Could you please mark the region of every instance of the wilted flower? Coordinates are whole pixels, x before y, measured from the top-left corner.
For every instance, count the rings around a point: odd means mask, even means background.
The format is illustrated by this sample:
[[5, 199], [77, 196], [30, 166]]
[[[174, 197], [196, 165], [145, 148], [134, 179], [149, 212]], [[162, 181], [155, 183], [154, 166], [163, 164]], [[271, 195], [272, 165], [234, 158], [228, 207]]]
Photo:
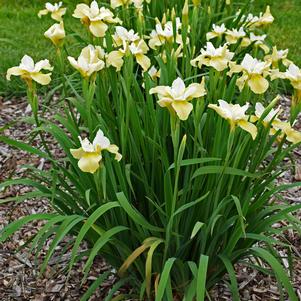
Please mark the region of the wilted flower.
[[154, 88], [150, 89], [149, 94], [158, 94], [159, 99], [158, 104], [162, 107], [166, 107], [172, 112], [176, 113], [180, 120], [186, 120], [193, 109], [193, 104], [189, 103], [192, 99], [201, 97], [206, 95], [205, 84], [204, 77], [200, 84], [196, 83], [190, 84], [186, 89], [184, 81], [180, 78], [176, 78], [178, 79], [174, 80], [171, 87], [167, 86], [158, 86]]
[[105, 55], [104, 50], [99, 46], [88, 45], [88, 46], [82, 49], [80, 56], [79, 56], [77, 62], [73, 57], [69, 56], [68, 59], [70, 63], [75, 69], [79, 71], [84, 78], [90, 77], [92, 74], [101, 70], [105, 67], [104, 57]]
[[253, 140], [256, 140], [255, 139], [257, 135], [257, 128], [255, 125], [248, 121], [248, 116], [245, 114], [249, 107], [249, 103], [246, 103], [243, 107], [238, 104], [232, 105], [234, 104], [230, 104], [223, 100], [218, 100], [219, 104], [219, 106], [214, 104], [209, 104], [208, 107], [216, 111], [221, 117], [225, 119], [230, 123], [231, 131], [233, 131], [234, 130], [236, 126], [238, 126], [251, 134]]
[[211, 32], [209, 32], [206, 34], [206, 38], [208, 41], [212, 39], [217, 37], [221, 37], [226, 31], [227, 30], [224, 23], [219, 26], [220, 25], [213, 24], [213, 28]]
[[51, 14], [51, 18], [59, 22], [62, 21], [62, 17], [66, 12], [66, 8], [64, 8], [62, 7], [63, 3], [62, 2], [56, 3], [52, 5], [51, 3], [47, 2], [45, 5], [45, 9], [39, 11], [38, 16], [40, 17], [49, 13]]
[[90, 31], [94, 36], [99, 37], [104, 37], [106, 32], [108, 28], [108, 24], [112, 24], [121, 23], [121, 20], [119, 18], [115, 18], [112, 12], [108, 9], [104, 7], [99, 7], [96, 1], [93, 1], [90, 6], [82, 3], [77, 5], [75, 10], [72, 16], [80, 19], [82, 23], [88, 26]]
[[176, 39], [175, 40], [177, 44], [183, 44], [182, 37], [179, 33], [179, 29], [181, 28], [181, 22], [179, 18], [175, 18], [175, 28], [176, 32], [174, 34], [174, 28], [172, 20], [165, 23], [161, 24], [157, 19], [156, 29], [151, 32], [150, 37], [149, 44], [150, 48], [155, 49], [165, 44], [166, 42], [169, 43], [173, 42], [175, 35]]
[[241, 92], [244, 87], [246, 83], [254, 93], [258, 94], [262, 94], [267, 90], [269, 86], [269, 82], [265, 78], [269, 73], [269, 69], [270, 63], [260, 61], [253, 57], [248, 54], [246, 54], [243, 60], [240, 65], [234, 63], [230, 64], [230, 70], [227, 75], [231, 76], [234, 72], [235, 73], [243, 72], [242, 77], [238, 78], [236, 83]]
[[223, 45], [218, 48], [214, 48], [213, 44], [211, 42], [207, 42], [205, 49], [201, 49], [201, 54], [197, 57], [191, 61], [192, 66], [197, 66], [200, 68], [204, 65], [209, 66], [214, 68], [218, 71], [222, 71], [227, 68], [229, 63], [233, 57], [234, 53], [229, 51], [226, 44]]
[[246, 36], [246, 34], [243, 28], [244, 27], [240, 27], [237, 31], [237, 29], [227, 30], [225, 34], [226, 34], [226, 41], [230, 44], [236, 44], [239, 39], [241, 39]]
[[283, 66], [287, 66], [292, 63], [291, 62], [291, 61], [287, 59], [288, 51], [288, 49], [282, 50], [277, 50], [277, 48], [275, 45], [272, 50], [272, 54], [266, 55], [264, 58], [264, 60], [270, 63], [271, 63], [272, 67], [275, 68], [278, 66], [278, 62], [281, 61], [285, 65]]
[[80, 136], [79, 138], [81, 145], [81, 147], [77, 149], [70, 149], [71, 154], [75, 159], [79, 159], [78, 163], [78, 167], [84, 172], [95, 173], [100, 166], [100, 163], [102, 159], [102, 151], [107, 151], [111, 153], [115, 154], [115, 158], [118, 162], [122, 159], [122, 155], [118, 152], [119, 148], [115, 145], [110, 143], [109, 138], [105, 137], [103, 132], [99, 129], [92, 143], [86, 138], [82, 140]]
[[108, 65], [111, 65], [115, 67], [117, 71], [120, 71], [121, 67], [122, 67], [124, 62], [123, 60], [124, 56], [131, 54], [134, 56], [138, 64], [142, 67], [144, 71], [147, 71], [151, 64], [151, 62], [149, 58], [145, 55], [148, 51], [149, 49], [147, 45], [143, 39], [142, 39], [127, 45], [126, 41], [123, 44], [123, 48], [118, 49], [113, 51], [108, 54], [107, 61]]
[[43, 60], [40, 61], [35, 64], [33, 60], [30, 56], [26, 55], [22, 58], [20, 65], [15, 67], [10, 68], [7, 70], [7, 74], [6, 76], [7, 80], [10, 80], [11, 76], [12, 75], [16, 76], [20, 76], [28, 85], [31, 85], [32, 80], [33, 80], [42, 85], [47, 85], [50, 83], [51, 79], [51, 73], [47, 73], [47, 74], [42, 73], [42, 70], [45, 70], [52, 71], [53, 69], [47, 59]]
[[53, 43], [55, 46], [59, 46], [61, 42], [65, 37], [65, 33], [64, 26], [63, 22], [58, 23], [60, 24], [55, 24], [50, 27], [44, 34], [45, 37], [50, 39]]

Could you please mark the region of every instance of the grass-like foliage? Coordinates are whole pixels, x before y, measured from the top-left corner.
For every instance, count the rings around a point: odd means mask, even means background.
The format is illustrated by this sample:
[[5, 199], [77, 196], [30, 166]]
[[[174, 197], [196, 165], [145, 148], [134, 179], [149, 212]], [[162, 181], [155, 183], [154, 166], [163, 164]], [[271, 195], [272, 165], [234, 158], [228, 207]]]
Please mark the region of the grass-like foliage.
[[[30, 166], [26, 178], [5, 181], [0, 188], [22, 183], [36, 189], [28, 195], [13, 199], [18, 202], [28, 197], [47, 197], [53, 208], [53, 213], [31, 215], [13, 222], [0, 233], [0, 243], [31, 220], [43, 219], [46, 223], [31, 240], [31, 248], [38, 254], [46, 240], [51, 237], [52, 241], [41, 267], [44, 271], [57, 246], [68, 233], [73, 235], [69, 247], [72, 253], [68, 268], [69, 272], [80, 257], [88, 256], [83, 271], [85, 280], [96, 256], [100, 255], [118, 271], [119, 279], [105, 300], [120, 300], [130, 298], [145, 300], [203, 300], [210, 297], [210, 289], [228, 273], [233, 300], [240, 300], [234, 267], [235, 263], [241, 263], [277, 278], [282, 300], [286, 292], [291, 300], [298, 299], [282, 264], [276, 245], [289, 248], [282, 233], [290, 227], [300, 232], [300, 222], [292, 215], [301, 205], [289, 205], [279, 197], [279, 192], [299, 184], [276, 186], [275, 181], [288, 165], [282, 162], [301, 141], [301, 134], [292, 128], [300, 110], [301, 70], [288, 59], [286, 51], [279, 51], [265, 40], [264, 28], [274, 21], [269, 9], [257, 16], [249, 14], [248, 7], [222, 0], [183, 1], [179, 0], [157, 1], [113, 0], [109, 3], [79, 4], [73, 14], [86, 28], [86, 35], [68, 32], [84, 48], [78, 59], [67, 55], [64, 40], [66, 34], [62, 20], [67, 12], [60, 6], [49, 6], [38, 14], [43, 17], [47, 14], [59, 22], [44, 34], [55, 44], [62, 82], [54, 91], [60, 91], [60, 102], [47, 107], [38, 101], [38, 84], [47, 85], [50, 81], [51, 65], [47, 59], [36, 64], [26, 55], [19, 66], [8, 69], [7, 78], [20, 75], [27, 85], [28, 98], [34, 116], [26, 121], [37, 125], [32, 134], [40, 136], [40, 149], [1, 135], [1, 141], [48, 160], [53, 168], [43, 171]], [[294, 87], [290, 121], [281, 120], [277, 92], [284, 79]], [[64, 160], [56, 158], [52, 152], [52, 146], [45, 137], [46, 132], [65, 154]], [[93, 291], [109, 276], [109, 272], [100, 276], [81, 299], [88, 300]], [[131, 285], [129, 296], [114, 294], [123, 285]], [[287, 220], [288, 227], [278, 229], [272, 226], [282, 220]], [[85, 239], [90, 249], [82, 254], [79, 247]], [[71, 75], [65, 72], [68, 63], [77, 70]], [[44, 118], [45, 109], [53, 114], [51, 120]]]

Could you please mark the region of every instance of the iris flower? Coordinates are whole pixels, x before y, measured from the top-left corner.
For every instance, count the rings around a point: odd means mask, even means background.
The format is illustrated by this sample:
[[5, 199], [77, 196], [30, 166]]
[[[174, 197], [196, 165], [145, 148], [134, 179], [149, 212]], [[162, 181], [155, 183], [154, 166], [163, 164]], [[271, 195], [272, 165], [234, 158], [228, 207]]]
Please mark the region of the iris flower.
[[274, 134], [278, 131], [281, 130], [282, 134], [283, 135], [281, 136], [286, 135], [287, 142], [288, 141], [294, 144], [300, 143], [301, 141], [301, 133], [293, 128], [292, 127], [288, 122], [277, 121], [273, 123], [273, 128], [271, 132], [273, 134]]
[[28, 85], [31, 85], [32, 80], [33, 80], [42, 85], [47, 85], [50, 83], [51, 79], [51, 73], [47, 73], [47, 74], [42, 73], [42, 70], [47, 70], [52, 72], [53, 68], [47, 59], [43, 60], [40, 61], [35, 64], [33, 60], [30, 56], [26, 55], [22, 58], [20, 65], [15, 67], [10, 68], [7, 70], [7, 74], [6, 76], [7, 80], [10, 80], [11, 76], [12, 75], [16, 76], [20, 76]]
[[277, 50], [277, 48], [278, 47], [274, 46], [271, 54], [265, 56], [264, 59], [266, 61], [270, 63], [271, 63], [272, 67], [275, 68], [277, 67], [279, 62], [281, 61], [282, 62], [284, 66], [288, 66], [292, 63], [291, 61], [287, 59], [288, 53], [288, 49], [282, 50]]
[[237, 29], [228, 30], [225, 32], [226, 36], [226, 40], [228, 44], [236, 44], [238, 41], [239, 40], [246, 36], [246, 34], [243, 28], [244, 27], [240, 27], [237, 31]]
[[55, 46], [59, 46], [61, 42], [65, 37], [65, 33], [64, 26], [63, 22], [58, 23], [60, 24], [55, 24], [50, 27], [44, 34], [45, 37], [50, 39], [53, 43]]
[[219, 26], [220, 25], [213, 24], [213, 27], [212, 31], [208, 32], [206, 35], [207, 42], [208, 41], [212, 39], [217, 37], [221, 37], [226, 31], [227, 30], [224, 23]]
[[182, 25], [180, 19], [181, 18], [176, 18], [175, 21], [175, 30], [176, 32], [174, 34], [174, 26], [172, 21], [169, 21], [165, 23], [163, 20], [161, 24], [157, 19], [157, 23], [155, 28], [156, 29], [151, 32], [150, 37], [149, 44], [150, 48], [155, 49], [165, 44], [165, 43], [169, 43], [173, 42], [175, 36], [175, 42], [178, 44], [183, 44], [182, 37], [179, 31]]
[[167, 86], [158, 86], [154, 88], [150, 89], [149, 94], [158, 94], [159, 99], [158, 103], [161, 107], [165, 107], [169, 109], [172, 113], [175, 112], [180, 120], [186, 120], [193, 109], [193, 105], [189, 101], [195, 98], [199, 98], [206, 95], [205, 84], [204, 77], [200, 84], [196, 83], [190, 84], [186, 89], [184, 81], [180, 78], [176, 78], [178, 79], [174, 80], [171, 87]]
[[80, 55], [76, 61], [73, 57], [69, 56], [68, 59], [70, 63], [75, 69], [79, 71], [84, 78], [89, 78], [92, 74], [101, 70], [105, 67], [104, 57], [105, 55], [104, 50], [99, 46], [88, 45], [87, 47], [83, 48]]
[[214, 104], [209, 104], [208, 107], [214, 110], [223, 118], [227, 120], [230, 124], [231, 131], [233, 131], [234, 130], [236, 126], [238, 126], [244, 130], [251, 134], [253, 140], [256, 140], [255, 139], [257, 135], [257, 128], [255, 125], [248, 121], [249, 117], [245, 114], [249, 107], [249, 103], [246, 103], [243, 107], [238, 104], [230, 104], [223, 100], [219, 100], [219, 106]]
[[45, 9], [39, 11], [38, 16], [40, 17], [49, 13], [51, 14], [51, 18], [59, 22], [63, 21], [62, 20], [62, 16], [66, 13], [66, 8], [63, 8], [62, 5], [63, 5], [62, 2], [52, 4], [48, 2], [45, 5]]
[[96, 1], [92, 1], [90, 7], [86, 4], [81, 3], [77, 5], [75, 10], [72, 16], [80, 19], [83, 24], [87, 25], [90, 31], [94, 36], [99, 37], [104, 37], [106, 32], [108, 28], [108, 24], [112, 24], [121, 23], [121, 21], [119, 18], [115, 18], [112, 12], [108, 9], [104, 7], [99, 7]]
[[151, 61], [150, 60], [146, 55], [149, 49], [147, 45], [143, 39], [141, 39], [128, 45], [125, 40], [123, 43], [123, 47], [113, 51], [108, 54], [107, 61], [108, 65], [111, 65], [115, 67], [117, 71], [120, 71], [122, 67], [124, 62], [123, 58], [128, 55], [131, 54], [134, 56], [138, 64], [142, 67], [144, 71], [147, 71], [151, 65]]
[[229, 51], [227, 47], [229, 46], [226, 44], [218, 48], [215, 48], [211, 42], [207, 42], [205, 49], [201, 49], [201, 54], [197, 57], [191, 61], [192, 66], [197, 66], [200, 68], [204, 65], [209, 66], [214, 68], [218, 71], [222, 71], [227, 68], [229, 63], [233, 57], [234, 53]]
[[236, 84], [241, 92], [244, 87], [246, 83], [255, 94], [262, 94], [267, 90], [269, 86], [269, 82], [265, 77], [270, 74], [269, 66], [270, 68], [270, 63], [257, 60], [248, 54], [246, 54], [243, 60], [240, 65], [233, 63], [230, 64], [230, 70], [227, 75], [232, 76], [233, 73], [238, 73], [242, 72], [242, 77], [238, 78]]
[[102, 151], [107, 151], [111, 153], [115, 154], [115, 160], [119, 161], [122, 159], [122, 155], [118, 152], [119, 148], [115, 145], [110, 143], [109, 138], [105, 137], [103, 132], [99, 129], [92, 143], [87, 138], [83, 139], [79, 136], [81, 147], [77, 149], [70, 149], [71, 154], [74, 158], [79, 160], [78, 163], [78, 167], [84, 172], [95, 173], [98, 169], [100, 167], [100, 163], [102, 159]]
[[[262, 121], [264, 126], [267, 126], [271, 123], [277, 122], [279, 121], [278, 116], [280, 113], [280, 107], [276, 108], [278, 109], [271, 109], [268, 114], [264, 117]], [[255, 116], [252, 116], [251, 119], [254, 122], [262, 118], [266, 111], [266, 109], [262, 104], [262, 103], [257, 102], [255, 105]], [[279, 98], [278, 96], [277, 98]]]

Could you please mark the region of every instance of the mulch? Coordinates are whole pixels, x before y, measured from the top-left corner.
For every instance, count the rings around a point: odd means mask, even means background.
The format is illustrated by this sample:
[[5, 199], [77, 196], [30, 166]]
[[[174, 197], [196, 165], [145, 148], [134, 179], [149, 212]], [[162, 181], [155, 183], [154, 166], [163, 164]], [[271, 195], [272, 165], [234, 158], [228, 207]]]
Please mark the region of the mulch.
[[[85, 263], [84, 256], [71, 271], [70, 277], [67, 282], [66, 273], [71, 253], [69, 245], [73, 238], [69, 236], [62, 241], [57, 249], [46, 270], [43, 274], [39, 274], [39, 267], [51, 243], [51, 236], [43, 247], [38, 258], [24, 244], [43, 226], [43, 222], [37, 221], [28, 224], [18, 231], [6, 242], [0, 245], [0, 301], [19, 300], [30, 300], [41, 301], [56, 300], [69, 301], [78, 300], [97, 277], [105, 271], [111, 271], [112, 275], [96, 292], [92, 300], [103, 300], [116, 280], [115, 271], [101, 258], [97, 256], [86, 282], [81, 286], [82, 275], [82, 269]], [[264, 301], [273, 300], [281, 300], [277, 284], [273, 278], [241, 265], [237, 265], [236, 270], [241, 301], [260, 300]], [[12, 202], [1, 204], [3, 198], [18, 196], [30, 191], [29, 187], [18, 185], [0, 192], [0, 229], [9, 223], [21, 217], [36, 213], [52, 212], [47, 200], [39, 199], [29, 199], [19, 203]], [[4, 130], [2, 134], [17, 140], [27, 141], [32, 127], [19, 119], [29, 117], [31, 113], [30, 108], [24, 98], [18, 98], [6, 99], [0, 98], [0, 128], [10, 123], [19, 122]], [[42, 169], [48, 168], [47, 162], [37, 157], [12, 148], [5, 144], [0, 142], [0, 182], [12, 178], [23, 177], [25, 170], [21, 165], [30, 164]], [[287, 230], [286, 238], [293, 246], [291, 251], [294, 258], [292, 282], [301, 301], [301, 237], [292, 230]], [[301, 149], [297, 149], [293, 154], [295, 170], [290, 169], [282, 174], [278, 183], [290, 183], [301, 180]], [[229, 280], [226, 275], [225, 280], [220, 282], [211, 292], [212, 300], [232, 300], [230, 292], [225, 282]], [[301, 188], [294, 188], [283, 193], [284, 197], [292, 203], [301, 203]], [[284, 107], [283, 117], [287, 117], [289, 99], [283, 98], [282, 103]], [[283, 266], [288, 267], [285, 250], [277, 249], [283, 257]], [[55, 148], [55, 143], [51, 151], [60, 156], [60, 150]], [[39, 141], [37, 137], [32, 143], [38, 145]], [[86, 245], [82, 243], [81, 250], [87, 249]], [[285, 226], [285, 222], [274, 227]], [[301, 211], [295, 216], [300, 219]], [[296, 126], [301, 131], [300, 122]], [[288, 158], [286, 164], [291, 164]], [[14, 252], [21, 247], [19, 252]]]

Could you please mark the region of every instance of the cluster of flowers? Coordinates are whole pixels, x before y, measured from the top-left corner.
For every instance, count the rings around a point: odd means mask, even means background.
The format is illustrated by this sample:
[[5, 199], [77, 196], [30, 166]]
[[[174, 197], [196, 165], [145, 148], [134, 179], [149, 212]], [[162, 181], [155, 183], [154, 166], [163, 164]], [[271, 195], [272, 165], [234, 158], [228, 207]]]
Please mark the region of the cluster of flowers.
[[[237, 87], [241, 92], [247, 85], [254, 94], [262, 94], [266, 92], [269, 86], [268, 77], [272, 80], [279, 79], [286, 79], [290, 81], [301, 103], [301, 69], [287, 59], [288, 50], [278, 50], [274, 46], [271, 52], [265, 41], [267, 35], [256, 35], [256, 28], [272, 23], [274, 19], [268, 6], [266, 11], [258, 16], [248, 15], [241, 18], [240, 28], [227, 29], [225, 24], [218, 25], [214, 24], [211, 31], [206, 34], [207, 44], [201, 49], [199, 54], [190, 62], [192, 66], [198, 68], [205, 66], [213, 68], [218, 72], [225, 72], [230, 78], [235, 74], [239, 74], [236, 80]], [[160, 70], [151, 64], [151, 59], [148, 55], [149, 51], [154, 50], [158, 52], [164, 62], [166, 61], [166, 49], [170, 49], [170, 54], [176, 59], [182, 56], [183, 45], [189, 43], [189, 24], [187, 28], [188, 34], [184, 41], [181, 33], [182, 27], [181, 18], [175, 17], [169, 22], [165, 14], [160, 22], [157, 18], [155, 28], [151, 31], [149, 36], [141, 36], [133, 30], [122, 27], [122, 22], [109, 8], [99, 7], [95, 0], [90, 5], [78, 4], [72, 16], [78, 18], [94, 37], [102, 39], [106, 34], [110, 26], [114, 26], [115, 32], [112, 36], [114, 50], [106, 54], [105, 39], [101, 40], [102, 46], [89, 45], [82, 50], [78, 59], [68, 57], [70, 64], [81, 73], [82, 78], [90, 78], [102, 69], [112, 66], [118, 71], [122, 69], [125, 57], [132, 56], [141, 67], [154, 81], [160, 77]], [[246, 114], [249, 107], [249, 102], [242, 106], [228, 103], [224, 100], [218, 100], [219, 105], [209, 104], [209, 108], [214, 110], [223, 118], [229, 121], [232, 131], [237, 126], [250, 133], [254, 140], [257, 135], [257, 128], [254, 123], [260, 120], [265, 125], [271, 124], [270, 134], [274, 134], [279, 131], [289, 142], [296, 143], [301, 142], [301, 134], [292, 128], [290, 123], [281, 121], [278, 117], [280, 109], [270, 111], [268, 115], [262, 118], [266, 111], [261, 103], [256, 103], [254, 117]], [[149, 93], [158, 95], [158, 103], [160, 107], [165, 107], [183, 121], [188, 118], [193, 109], [192, 100], [206, 96], [205, 78], [199, 83], [194, 83], [186, 87], [184, 81], [178, 77], [171, 86], [158, 86], [151, 89]], [[109, 141], [100, 130], [91, 144], [88, 139], [80, 140], [81, 148], [71, 151], [74, 158], [79, 159], [79, 167], [82, 171], [94, 173], [99, 167], [102, 159], [101, 151], [106, 150], [115, 154], [116, 160], [121, 160], [117, 145], [111, 145]], [[44, 74], [42, 70], [52, 70], [48, 60], [43, 60], [35, 64], [32, 58], [26, 55], [22, 58], [20, 66], [11, 68], [7, 72], [7, 80], [13, 75], [21, 76], [30, 86], [32, 80], [46, 86], [51, 81], [50, 73]], [[45, 33], [45, 37], [49, 38], [57, 48], [61, 47], [65, 34], [63, 18], [66, 11], [61, 2], [54, 4], [46, 3], [46, 9], [39, 11], [39, 16], [50, 13], [52, 18], [59, 22], [51, 26]], [[264, 51], [264, 60], [259, 60], [247, 53], [241, 61], [233, 61], [235, 54], [230, 47], [235, 44], [242, 48], [251, 46], [258, 47]], [[119, 7], [133, 5], [141, 14], [144, 4], [151, 1], [135, 0], [111, 0], [111, 6], [114, 10]], [[211, 41], [216, 39], [220, 46], [215, 47]], [[169, 47], [162, 47], [171, 44], [177, 44], [179, 48]], [[280, 66], [288, 69], [284, 71], [279, 71]]]

